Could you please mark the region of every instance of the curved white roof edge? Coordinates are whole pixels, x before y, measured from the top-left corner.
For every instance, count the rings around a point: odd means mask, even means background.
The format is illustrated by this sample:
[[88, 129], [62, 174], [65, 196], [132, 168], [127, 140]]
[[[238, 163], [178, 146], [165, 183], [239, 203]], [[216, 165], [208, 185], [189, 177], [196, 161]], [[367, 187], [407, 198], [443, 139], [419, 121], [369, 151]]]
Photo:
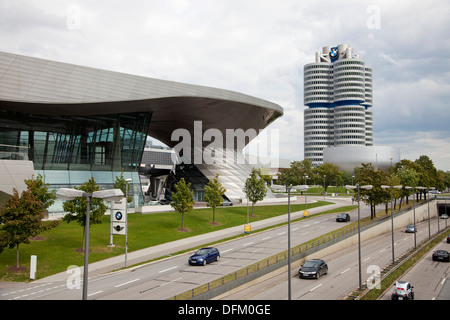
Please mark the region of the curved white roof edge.
[[274, 103], [248, 95], [228, 90], [157, 79], [65, 63], [53, 61], [4, 52], [0, 52], [0, 100], [12, 102], [54, 104], [74, 104], [130, 101], [180, 97], [194, 97], [233, 101], [265, 108], [283, 114], [283, 108]]

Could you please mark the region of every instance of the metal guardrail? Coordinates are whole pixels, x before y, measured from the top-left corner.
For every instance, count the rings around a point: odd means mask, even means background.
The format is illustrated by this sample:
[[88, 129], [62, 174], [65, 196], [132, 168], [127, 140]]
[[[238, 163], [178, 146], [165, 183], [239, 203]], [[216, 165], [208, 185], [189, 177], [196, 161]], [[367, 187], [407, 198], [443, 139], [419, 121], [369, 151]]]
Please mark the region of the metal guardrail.
[[[271, 272], [287, 265], [288, 263], [288, 249], [275, 255], [228, 274], [218, 279], [214, 280], [182, 293], [169, 298], [169, 300], [210, 299], [214, 297]], [[322, 249], [325, 247], [343, 240], [358, 233], [358, 224], [353, 224], [347, 226], [340, 230], [329, 235], [326, 235], [312, 241], [295, 246], [291, 250], [291, 262], [295, 261]], [[361, 232], [376, 225], [384, 222], [390, 218], [390, 214], [381, 218], [360, 222]], [[412, 209], [408, 207], [394, 214], [397, 216], [406, 213]], [[433, 199], [422, 202], [420, 205], [422, 205]]]

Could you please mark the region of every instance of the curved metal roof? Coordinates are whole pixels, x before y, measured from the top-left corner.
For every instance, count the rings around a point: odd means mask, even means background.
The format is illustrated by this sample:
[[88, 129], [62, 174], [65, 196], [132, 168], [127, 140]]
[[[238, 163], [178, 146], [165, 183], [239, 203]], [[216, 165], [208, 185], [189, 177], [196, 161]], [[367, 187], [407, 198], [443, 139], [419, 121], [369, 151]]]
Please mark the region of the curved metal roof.
[[262, 129], [284, 113], [282, 107], [274, 103], [258, 98], [233, 91], [150, 78], [41, 59], [14, 54], [0, 52], [0, 109], [24, 113], [66, 115], [92, 115], [137, 112], [152, 112], [152, 120], [148, 134], [173, 147], [170, 137], [174, 129], [185, 128], [193, 133], [193, 121], [202, 121], [203, 129], [214, 128], [221, 130], [230, 129]]

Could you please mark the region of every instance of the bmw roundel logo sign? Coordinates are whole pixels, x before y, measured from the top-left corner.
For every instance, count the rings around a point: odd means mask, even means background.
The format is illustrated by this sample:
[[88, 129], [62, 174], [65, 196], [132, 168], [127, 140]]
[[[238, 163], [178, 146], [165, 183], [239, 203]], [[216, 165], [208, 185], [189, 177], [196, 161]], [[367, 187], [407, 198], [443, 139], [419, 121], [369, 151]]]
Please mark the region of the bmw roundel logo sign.
[[123, 214], [119, 211], [115, 213], [115, 219], [117, 220], [121, 220], [123, 216]]
[[330, 50], [330, 51], [329, 55], [332, 60], [336, 60], [338, 57], [338, 47], [332, 47]]

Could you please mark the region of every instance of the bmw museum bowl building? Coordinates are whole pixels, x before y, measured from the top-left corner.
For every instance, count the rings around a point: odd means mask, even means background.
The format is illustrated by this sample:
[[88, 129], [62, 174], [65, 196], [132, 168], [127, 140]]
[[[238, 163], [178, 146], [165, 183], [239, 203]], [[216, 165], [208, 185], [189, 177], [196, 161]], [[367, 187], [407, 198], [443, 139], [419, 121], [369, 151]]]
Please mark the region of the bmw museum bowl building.
[[[0, 185], [0, 194], [12, 194], [12, 187], [23, 187], [23, 178], [40, 173], [51, 188], [72, 187], [80, 185], [93, 177], [102, 188], [111, 188], [116, 177], [123, 171], [126, 179], [132, 179], [133, 207], [145, 206], [139, 172], [147, 135], [157, 139], [172, 148], [178, 146], [179, 140], [173, 141], [172, 133], [177, 129], [194, 135], [200, 122], [201, 134], [211, 128], [224, 134], [229, 129], [255, 130], [259, 132], [283, 114], [283, 109], [277, 104], [254, 97], [232, 91], [155, 79], [80, 66], [13, 54], [0, 52], [0, 175], [3, 181]], [[194, 183], [204, 183], [219, 173], [221, 182], [227, 190], [226, 196], [231, 200], [245, 197], [242, 193], [244, 182], [251, 170], [250, 164], [228, 163], [185, 163], [182, 156], [176, 170], [172, 170], [173, 181], [164, 181], [166, 191], [181, 175]], [[233, 150], [226, 150], [238, 156], [242, 151], [242, 144], [235, 144]], [[57, 202], [50, 211], [61, 210], [61, 202]], [[200, 143], [202, 150], [210, 142]]]

